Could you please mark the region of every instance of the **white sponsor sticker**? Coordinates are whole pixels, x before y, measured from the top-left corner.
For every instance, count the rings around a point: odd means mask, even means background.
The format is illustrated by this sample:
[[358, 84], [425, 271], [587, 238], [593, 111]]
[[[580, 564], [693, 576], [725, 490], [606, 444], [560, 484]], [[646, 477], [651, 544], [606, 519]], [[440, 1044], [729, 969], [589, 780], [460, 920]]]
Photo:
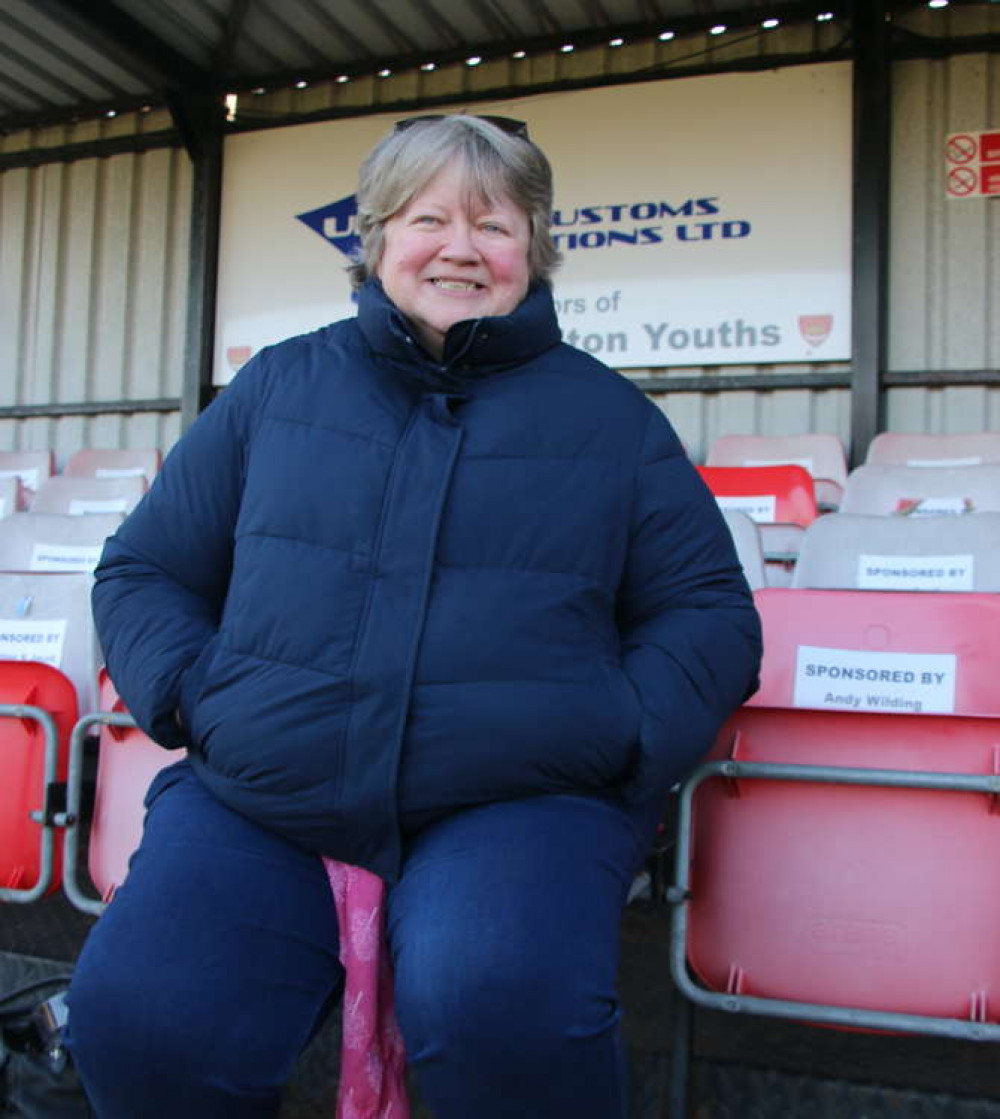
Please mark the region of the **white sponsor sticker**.
[[145, 476], [145, 471], [143, 467], [135, 467], [111, 468], [98, 468], [95, 473], [96, 478], [112, 478], [141, 477]]
[[0, 659], [40, 661], [57, 668], [61, 666], [67, 620], [23, 620], [1, 619], [0, 624]]
[[758, 523], [774, 523], [776, 519], [776, 495], [741, 496], [717, 496], [716, 501], [722, 510], [742, 512]]
[[913, 467], [962, 467], [982, 464], [982, 456], [972, 456], [968, 457], [931, 459], [908, 459], [906, 465]]
[[96, 566], [102, 551], [101, 545], [76, 545], [48, 544], [36, 542], [33, 548], [29, 570], [36, 572], [91, 572]]
[[908, 498], [899, 500], [895, 511], [897, 515], [916, 517], [961, 515], [973, 512], [975, 508], [970, 498], [950, 497], [929, 497], [917, 499]]
[[954, 654], [920, 654], [825, 648], [802, 645], [797, 650], [793, 705], [797, 707], [824, 708], [902, 713], [950, 713], [954, 712], [957, 659]]
[[743, 465], [750, 467], [762, 467], [792, 465], [799, 466], [803, 468], [812, 475], [814, 468], [814, 461], [810, 458], [788, 458], [758, 459], [748, 458], [743, 460]]
[[19, 478], [25, 487], [33, 490], [37, 489], [39, 480], [39, 472], [38, 468], [26, 469], [0, 470], [0, 479], [11, 478]]
[[974, 558], [971, 554], [912, 556], [862, 554], [858, 560], [857, 585], [859, 589], [890, 590], [953, 591], [972, 591], [974, 583]]
[[123, 498], [99, 500], [87, 499], [74, 499], [70, 501], [69, 510], [69, 515], [82, 515], [95, 513], [125, 513], [128, 503], [127, 499]]

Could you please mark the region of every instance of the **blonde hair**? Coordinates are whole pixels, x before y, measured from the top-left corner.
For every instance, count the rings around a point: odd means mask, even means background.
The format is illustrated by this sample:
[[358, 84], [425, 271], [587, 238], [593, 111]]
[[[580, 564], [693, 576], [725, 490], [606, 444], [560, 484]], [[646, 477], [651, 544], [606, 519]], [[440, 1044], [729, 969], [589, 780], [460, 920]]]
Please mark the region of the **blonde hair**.
[[471, 196], [489, 206], [504, 198], [519, 206], [529, 218], [531, 233], [528, 256], [530, 279], [548, 283], [561, 258], [550, 234], [553, 193], [551, 166], [542, 151], [524, 135], [514, 135], [482, 118], [461, 114], [418, 120], [386, 135], [365, 158], [359, 172], [357, 229], [361, 240], [361, 257], [347, 269], [352, 282], [357, 288], [375, 273], [384, 251], [384, 223], [408, 204], [447, 165], [458, 159], [465, 171]]

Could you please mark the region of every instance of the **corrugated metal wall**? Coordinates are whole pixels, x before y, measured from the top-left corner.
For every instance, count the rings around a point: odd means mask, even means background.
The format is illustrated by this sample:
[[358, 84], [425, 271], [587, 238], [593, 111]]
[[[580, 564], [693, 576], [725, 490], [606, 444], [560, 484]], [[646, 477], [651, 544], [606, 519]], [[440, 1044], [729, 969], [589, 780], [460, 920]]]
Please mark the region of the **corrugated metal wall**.
[[[188, 158], [180, 148], [0, 172], [0, 405], [154, 398], [179, 395], [182, 375], [191, 176]], [[941, 144], [947, 131], [1000, 127], [1000, 59], [995, 55], [968, 55], [942, 60], [899, 63], [895, 71], [889, 367], [896, 370], [998, 368], [1000, 361], [1000, 202], [945, 202]], [[712, 39], [628, 45], [368, 79], [240, 97], [240, 111], [267, 114], [378, 106], [410, 98], [460, 101], [489, 90], [631, 72], [703, 53], [707, 62], [748, 53], [787, 53], [834, 45], [835, 31], [823, 25], [794, 27], [734, 43]], [[658, 397], [694, 456], [701, 458], [715, 436], [728, 432], [769, 433], [832, 432], [847, 441], [850, 397], [845, 389], [670, 394]], [[179, 415], [142, 414], [127, 417], [0, 420], [0, 448], [54, 446], [63, 455], [80, 446], [169, 446], [178, 435]], [[906, 389], [889, 392], [889, 424], [896, 430], [948, 432], [1000, 426], [1000, 390], [967, 388]], [[0, 139], [0, 151], [156, 130], [170, 123], [161, 113], [148, 113]], [[914, 30], [939, 30], [945, 17], [956, 35], [998, 31], [1000, 12], [976, 8], [910, 16]], [[812, 370], [779, 365], [759, 371], [793, 374]], [[685, 368], [678, 376], [712, 371]]]
[[[850, 395], [846, 389], [783, 389], [763, 391], [726, 391], [714, 393], [676, 392], [654, 395], [655, 402], [666, 412], [692, 458], [701, 462], [715, 438], [724, 434], [753, 434], [778, 435], [816, 432], [836, 434], [846, 445], [850, 428]], [[767, 372], [791, 375], [815, 372], [831, 372], [845, 367], [833, 366], [783, 365], [766, 367], [726, 367], [726, 374]], [[688, 367], [681, 371], [685, 377], [719, 370], [700, 370]], [[651, 371], [662, 375], [662, 370]]]
[[[0, 406], [136, 400], [180, 396], [183, 362], [191, 183], [190, 162], [182, 149], [165, 149], [0, 172]], [[179, 412], [84, 417], [0, 419], [0, 449], [54, 448], [62, 458], [80, 447], [167, 447], [179, 434]], [[0, 152], [70, 143], [169, 128], [165, 114], [149, 113], [71, 126], [30, 137], [23, 134], [0, 141]]]
[[[1000, 128], [1000, 56], [986, 53], [897, 63], [894, 75], [889, 369], [894, 370], [1000, 369], [1000, 200], [950, 200], [946, 197], [945, 138], [949, 133]], [[951, 387], [947, 388], [894, 388], [887, 392], [887, 425], [893, 431], [944, 433], [1000, 429], [1000, 388]], [[941, 30], [943, 16], [950, 34], [972, 35], [1000, 32], [1000, 10], [974, 9], [913, 13], [907, 25], [921, 34]]]

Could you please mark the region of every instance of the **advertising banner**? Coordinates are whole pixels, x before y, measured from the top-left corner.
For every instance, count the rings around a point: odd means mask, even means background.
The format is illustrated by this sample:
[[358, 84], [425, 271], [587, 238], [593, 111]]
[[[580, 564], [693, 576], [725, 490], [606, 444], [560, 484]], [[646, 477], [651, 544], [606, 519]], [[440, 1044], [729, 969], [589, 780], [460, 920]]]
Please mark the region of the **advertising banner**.
[[[566, 340], [618, 368], [842, 361], [850, 358], [851, 226], [851, 78], [847, 62], [748, 74], [709, 76], [531, 96], [470, 107], [469, 111], [522, 118], [553, 165], [556, 185], [553, 232], [564, 259], [553, 288]], [[226, 139], [215, 380], [223, 384], [260, 347], [353, 313], [345, 267], [358, 244], [354, 228], [356, 175], [361, 160], [397, 116], [371, 116], [236, 134]]]

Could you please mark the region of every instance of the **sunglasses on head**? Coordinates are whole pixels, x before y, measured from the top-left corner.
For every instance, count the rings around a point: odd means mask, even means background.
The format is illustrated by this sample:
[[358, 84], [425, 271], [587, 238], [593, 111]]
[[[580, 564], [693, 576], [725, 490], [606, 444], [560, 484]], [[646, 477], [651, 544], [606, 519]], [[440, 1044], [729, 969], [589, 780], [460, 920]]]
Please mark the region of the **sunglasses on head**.
[[[502, 116], [490, 115], [476, 115], [476, 119], [482, 120], [489, 123], [510, 135], [529, 140], [527, 124], [523, 121]], [[434, 114], [417, 116], [403, 119], [396, 122], [394, 128], [395, 133], [404, 132], [412, 126], [419, 123], [447, 120], [446, 114]]]

